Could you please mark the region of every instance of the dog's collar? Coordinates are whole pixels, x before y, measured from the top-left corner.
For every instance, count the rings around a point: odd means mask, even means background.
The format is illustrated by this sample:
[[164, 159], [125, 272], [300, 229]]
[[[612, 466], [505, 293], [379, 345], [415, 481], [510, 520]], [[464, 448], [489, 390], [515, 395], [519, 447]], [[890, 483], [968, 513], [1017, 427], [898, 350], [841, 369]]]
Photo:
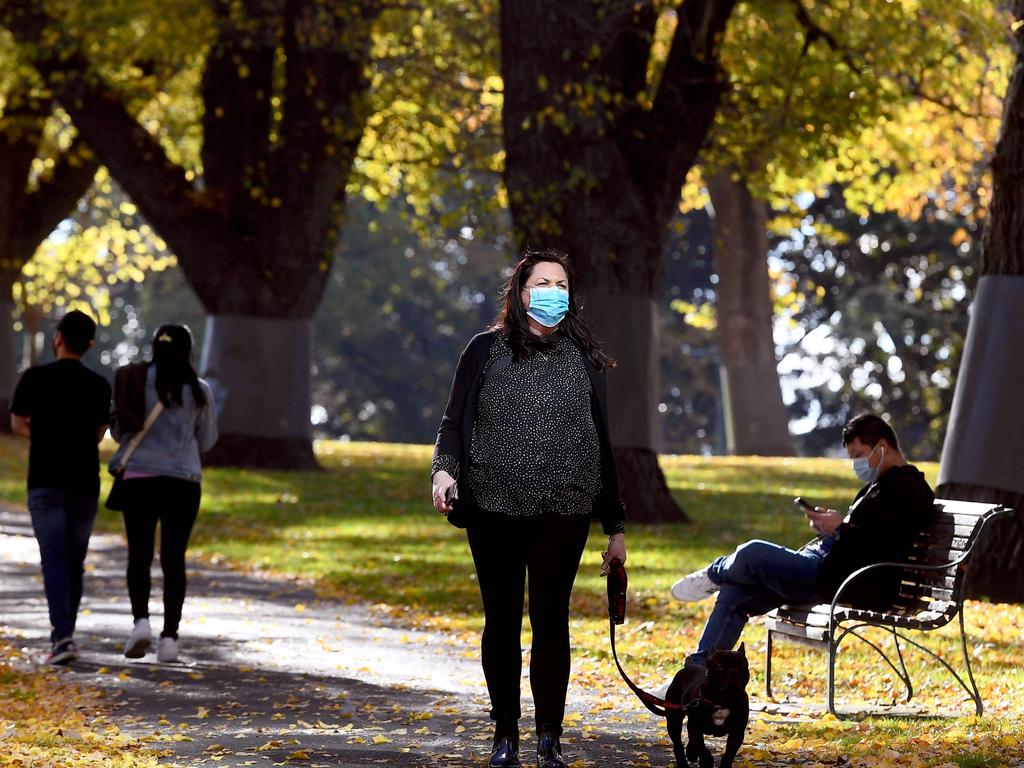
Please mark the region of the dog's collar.
[[698, 689], [696, 698], [689, 703], [688, 707], [691, 709], [695, 709], [704, 704], [710, 705], [715, 710], [727, 708], [725, 706], [716, 702], [705, 695], [705, 686], [701, 685]]

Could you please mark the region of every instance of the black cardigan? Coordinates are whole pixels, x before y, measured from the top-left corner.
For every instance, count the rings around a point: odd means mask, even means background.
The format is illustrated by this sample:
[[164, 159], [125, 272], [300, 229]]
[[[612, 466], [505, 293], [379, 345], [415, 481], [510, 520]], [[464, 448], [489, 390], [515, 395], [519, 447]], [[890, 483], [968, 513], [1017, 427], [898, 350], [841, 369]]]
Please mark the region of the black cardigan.
[[[498, 331], [487, 331], [473, 337], [459, 358], [447, 405], [438, 430], [434, 454], [435, 459], [441, 454], [458, 457], [460, 471], [457, 477], [459, 506], [471, 516], [478, 511], [469, 482], [469, 472], [463, 470], [469, 463], [469, 455], [479, 393], [486, 364]], [[622, 531], [625, 517], [624, 507], [619, 497], [618, 483], [608, 430], [607, 382], [604, 371], [598, 369], [581, 349], [581, 356], [591, 382], [591, 410], [600, 444], [601, 458], [601, 489], [594, 503], [594, 515], [601, 520], [604, 531], [609, 534]]]

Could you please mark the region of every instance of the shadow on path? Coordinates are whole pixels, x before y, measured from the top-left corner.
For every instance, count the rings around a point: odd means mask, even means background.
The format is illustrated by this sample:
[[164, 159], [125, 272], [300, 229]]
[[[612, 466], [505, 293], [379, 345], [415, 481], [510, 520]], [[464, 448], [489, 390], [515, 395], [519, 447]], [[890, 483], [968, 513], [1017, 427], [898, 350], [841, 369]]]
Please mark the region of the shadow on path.
[[[159, 752], [167, 764], [247, 766], [288, 763], [315, 766], [484, 766], [492, 728], [476, 650], [439, 634], [396, 628], [367, 607], [319, 600], [309, 588], [213, 567], [190, 568], [178, 663], [158, 665], [152, 652], [140, 661], [126, 660], [119, 650], [132, 624], [124, 584], [125, 550], [120, 537], [95, 535], [87, 563], [86, 592], [76, 633], [82, 656], [62, 671], [72, 681], [100, 688], [111, 699], [113, 723]], [[0, 508], [0, 626], [6, 637], [37, 657], [45, 653], [49, 629], [36, 546], [27, 515]], [[584, 715], [582, 727], [568, 727], [563, 740], [566, 760], [601, 766], [628, 763], [649, 755], [655, 765], [668, 765], [661, 723], [643, 716], [626, 718], [607, 713]], [[531, 712], [524, 712], [522, 753], [527, 759], [536, 742], [528, 733]], [[157, 607], [161, 593], [159, 568], [155, 566], [152, 608]], [[159, 632], [159, 614], [153, 613], [153, 630]], [[587, 701], [569, 704], [585, 713]]]

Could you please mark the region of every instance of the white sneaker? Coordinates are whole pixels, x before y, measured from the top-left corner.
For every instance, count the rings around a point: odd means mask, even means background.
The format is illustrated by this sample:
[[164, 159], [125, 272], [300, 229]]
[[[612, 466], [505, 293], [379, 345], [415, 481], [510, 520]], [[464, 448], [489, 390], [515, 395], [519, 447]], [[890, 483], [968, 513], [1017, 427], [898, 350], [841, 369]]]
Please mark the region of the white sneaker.
[[124, 656], [128, 658], [141, 658], [145, 655], [152, 643], [152, 635], [148, 618], [141, 618], [136, 621], [127, 641], [124, 647]]
[[177, 642], [176, 638], [166, 637], [160, 637], [157, 649], [157, 660], [164, 663], [176, 661], [178, 657]]
[[671, 586], [671, 593], [674, 598], [683, 602], [696, 602], [712, 595], [719, 591], [719, 586], [712, 581], [708, 575], [708, 568], [706, 567], [687, 575]]

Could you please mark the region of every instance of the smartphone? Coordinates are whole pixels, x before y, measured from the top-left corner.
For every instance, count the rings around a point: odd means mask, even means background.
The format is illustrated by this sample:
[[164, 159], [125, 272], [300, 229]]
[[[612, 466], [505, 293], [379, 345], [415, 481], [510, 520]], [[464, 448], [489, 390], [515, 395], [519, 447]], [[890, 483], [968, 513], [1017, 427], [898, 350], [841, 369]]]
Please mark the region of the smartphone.
[[814, 511], [815, 506], [810, 503], [803, 498], [798, 496], [794, 500], [794, 504], [803, 511]]
[[456, 492], [456, 486], [457, 485], [453, 484], [447, 488], [445, 492], [444, 501], [447, 506], [452, 506], [452, 505], [456, 498], [455, 496]]

